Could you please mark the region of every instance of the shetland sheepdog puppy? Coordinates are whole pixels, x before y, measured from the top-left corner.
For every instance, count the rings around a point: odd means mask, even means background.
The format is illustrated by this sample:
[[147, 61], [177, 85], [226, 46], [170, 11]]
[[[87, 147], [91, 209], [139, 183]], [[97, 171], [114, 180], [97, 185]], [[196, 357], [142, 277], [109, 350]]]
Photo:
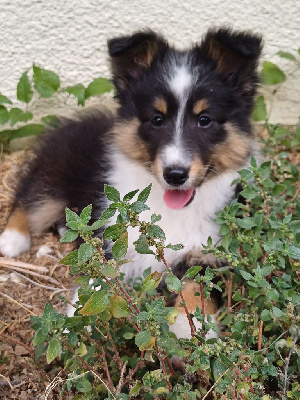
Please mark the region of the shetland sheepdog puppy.
[[[168, 44], [164, 38], [150, 30], [141, 31], [129, 36], [115, 38], [107, 41], [119, 106], [116, 114], [107, 112], [95, 112], [78, 120], [63, 122], [60, 128], [49, 132], [44, 136], [20, 181], [8, 223], [0, 238], [0, 252], [5, 256], [14, 257], [30, 249], [31, 235], [41, 234], [55, 224], [62, 225], [66, 207], [80, 211], [89, 204], [93, 204], [93, 220], [97, 219], [108, 204], [103, 188], [105, 183], [113, 186], [123, 195], [136, 189], [142, 190], [151, 183], [152, 189], [147, 203], [151, 210], [142, 213], [142, 220], [149, 220], [152, 213], [161, 214], [162, 218], [159, 224], [166, 234], [167, 242], [172, 244], [183, 243], [184, 248], [177, 252], [167, 249], [165, 257], [180, 278], [190, 266], [211, 264], [214, 260], [200, 251], [210, 235], [215, 243], [218, 239], [218, 225], [214, 222], [215, 214], [234, 198], [236, 189], [231, 183], [238, 176], [237, 171], [248, 166], [251, 156], [257, 156], [258, 150], [250, 121], [258, 80], [256, 68], [261, 50], [261, 38], [253, 34], [223, 28], [209, 30], [202, 41], [187, 50], [177, 50]], [[127, 256], [132, 262], [122, 266], [125, 277], [135, 279], [151, 264], [153, 270], [163, 271], [163, 265], [150, 256], [136, 254], [133, 243], [137, 238], [137, 233], [132, 229], [129, 233], [129, 247]], [[193, 282], [190, 290], [186, 287], [184, 291], [189, 308], [196, 308]], [[189, 336], [185, 331], [188, 325], [184, 317], [174, 330], [180, 336]], [[211, 314], [217, 314], [217, 302], [213, 298], [207, 306]]]

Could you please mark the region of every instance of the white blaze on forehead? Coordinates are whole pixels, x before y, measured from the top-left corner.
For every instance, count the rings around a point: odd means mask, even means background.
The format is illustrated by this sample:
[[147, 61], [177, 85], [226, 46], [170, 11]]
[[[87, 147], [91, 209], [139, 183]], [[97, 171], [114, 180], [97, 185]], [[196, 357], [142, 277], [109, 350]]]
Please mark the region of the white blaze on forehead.
[[188, 94], [193, 81], [193, 77], [191, 72], [188, 67], [188, 65], [183, 65], [179, 66], [174, 66], [174, 71], [170, 79], [169, 84], [170, 88], [175, 95], [175, 96], [181, 100]]
[[174, 95], [178, 102], [178, 109], [175, 122], [173, 140], [164, 150], [162, 155], [165, 165], [186, 165], [190, 162], [189, 157], [184, 148], [183, 143], [184, 141], [182, 137], [184, 122], [184, 116], [189, 95], [194, 84], [197, 76], [193, 73], [187, 54], [180, 59], [172, 62], [169, 66], [168, 77], [168, 81], [167, 81], [169, 88]]

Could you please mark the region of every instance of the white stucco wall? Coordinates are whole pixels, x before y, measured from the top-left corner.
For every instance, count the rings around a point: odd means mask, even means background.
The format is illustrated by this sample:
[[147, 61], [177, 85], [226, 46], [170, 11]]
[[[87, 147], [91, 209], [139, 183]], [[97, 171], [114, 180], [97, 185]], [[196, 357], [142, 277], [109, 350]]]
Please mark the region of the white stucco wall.
[[[58, 73], [61, 77], [63, 86], [79, 83], [87, 84], [94, 78], [99, 76], [110, 77], [108, 58], [106, 54], [106, 42], [108, 38], [121, 34], [127, 34], [138, 29], [148, 27], [161, 32], [174, 44], [183, 47], [200, 39], [207, 29], [212, 26], [229, 25], [237, 29], [249, 29], [263, 34], [265, 44], [263, 58], [276, 63], [285, 71], [293, 70], [293, 65], [275, 55], [278, 50], [288, 51], [296, 54], [300, 44], [300, 1], [290, 0], [237, 0], [233, 1], [215, 0], [155, 0], [149, 1], [131, 0], [0, 0], [0, 24], [1, 30], [0, 53], [0, 92], [13, 98], [20, 75], [34, 63]], [[295, 123], [300, 113], [300, 70], [282, 86], [273, 107], [272, 120], [276, 122]], [[60, 104], [60, 114], [64, 111]]]

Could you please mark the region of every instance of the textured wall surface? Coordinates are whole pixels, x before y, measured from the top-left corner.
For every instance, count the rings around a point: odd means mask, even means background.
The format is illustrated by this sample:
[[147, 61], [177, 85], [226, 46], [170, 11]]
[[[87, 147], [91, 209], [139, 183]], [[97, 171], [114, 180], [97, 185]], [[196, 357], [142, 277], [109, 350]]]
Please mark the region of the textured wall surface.
[[[121, 34], [127, 34], [138, 29], [148, 27], [161, 32], [174, 44], [183, 47], [200, 39], [206, 29], [212, 26], [229, 25], [238, 29], [249, 29], [263, 34], [265, 44], [263, 58], [276, 63], [286, 72], [292, 71], [293, 65], [289, 62], [281, 59], [275, 54], [279, 49], [296, 54], [300, 44], [300, 2], [293, 0], [242, 0], [229, 1], [215, 0], [163, 0], [144, 1], [140, 0], [12, 0], [1, 0], [0, 22], [1, 30], [0, 57], [0, 92], [13, 98], [20, 75], [34, 63], [58, 73], [61, 77], [63, 86], [79, 83], [87, 84], [94, 78], [100, 76], [110, 77], [109, 65], [106, 50], [106, 42], [108, 38]], [[273, 106], [272, 119], [277, 122], [295, 123], [300, 113], [300, 75], [299, 70], [282, 87], [277, 96]]]

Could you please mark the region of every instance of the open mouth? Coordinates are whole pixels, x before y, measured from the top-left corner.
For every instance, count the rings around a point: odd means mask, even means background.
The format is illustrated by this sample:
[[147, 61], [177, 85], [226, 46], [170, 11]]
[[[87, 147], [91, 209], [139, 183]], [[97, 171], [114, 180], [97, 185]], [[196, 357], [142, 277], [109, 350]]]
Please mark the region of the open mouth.
[[187, 190], [181, 190], [177, 189], [171, 190], [165, 190], [163, 198], [165, 203], [167, 206], [169, 208], [177, 210], [182, 208], [188, 205], [193, 201], [195, 194], [195, 188], [191, 188]]

